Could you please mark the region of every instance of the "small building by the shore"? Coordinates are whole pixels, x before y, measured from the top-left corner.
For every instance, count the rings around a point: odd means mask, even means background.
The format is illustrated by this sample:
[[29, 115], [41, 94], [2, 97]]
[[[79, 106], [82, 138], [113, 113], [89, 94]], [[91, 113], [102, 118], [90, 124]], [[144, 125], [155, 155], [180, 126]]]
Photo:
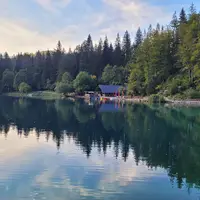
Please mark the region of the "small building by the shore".
[[98, 93], [96, 93], [92, 91], [88, 91], [86, 92], [85, 93], [85, 99], [90, 100], [95, 100], [99, 98]]
[[103, 96], [109, 96], [113, 97], [118, 95], [120, 91], [120, 88], [123, 86], [119, 85], [99, 85], [99, 87]]

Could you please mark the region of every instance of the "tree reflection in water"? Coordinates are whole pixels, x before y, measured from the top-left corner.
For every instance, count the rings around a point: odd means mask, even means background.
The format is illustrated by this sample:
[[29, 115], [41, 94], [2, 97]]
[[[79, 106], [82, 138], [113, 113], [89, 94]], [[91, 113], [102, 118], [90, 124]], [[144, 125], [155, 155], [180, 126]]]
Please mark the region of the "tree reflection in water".
[[114, 146], [114, 155], [117, 159], [120, 153], [126, 162], [130, 151], [134, 152], [136, 164], [143, 160], [149, 168], [161, 167], [167, 170], [172, 182], [177, 182], [179, 188], [181, 188], [184, 180], [189, 188], [200, 186], [200, 132], [200, 108], [196, 108], [155, 106], [151, 106], [139, 104], [128, 104], [119, 109], [116, 105], [106, 105], [106, 109], [99, 104], [91, 106], [81, 101], [74, 101], [63, 100], [49, 101], [26, 99], [22, 99], [6, 97], [0, 97], [0, 132], [6, 136], [10, 128], [14, 126], [18, 129], [18, 135], [23, 134], [28, 137], [30, 131], [35, 129], [37, 138], [42, 134], [46, 134], [47, 141], [51, 138], [55, 141], [58, 149], [66, 136], [72, 138], [77, 144], [81, 146], [85, 154], [89, 157], [93, 147], [98, 147], [98, 150], [106, 155], [107, 147]]

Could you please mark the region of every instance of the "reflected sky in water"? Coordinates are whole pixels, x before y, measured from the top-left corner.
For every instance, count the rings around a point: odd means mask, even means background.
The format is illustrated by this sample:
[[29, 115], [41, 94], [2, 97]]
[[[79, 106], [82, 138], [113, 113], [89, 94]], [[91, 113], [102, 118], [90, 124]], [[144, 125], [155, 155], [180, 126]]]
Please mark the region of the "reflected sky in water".
[[[147, 107], [139, 105], [124, 105], [124, 110], [119, 112], [107, 111], [99, 112], [100, 105], [89, 106], [82, 103], [58, 101], [47, 102], [36, 100], [22, 100], [12, 99], [0, 99], [4, 106], [0, 105], [0, 123], [1, 127], [0, 142], [0, 199], [5, 200], [38, 199], [58, 200], [69, 199], [123, 199], [146, 199], [167, 199], [198, 199], [200, 195], [198, 182], [199, 178], [198, 155], [199, 150], [198, 143], [198, 116], [193, 109], [186, 110], [179, 108], [167, 108]], [[180, 119], [184, 121], [185, 127], [180, 125]], [[179, 122], [175, 122], [173, 117], [178, 118]], [[36, 111], [37, 106], [42, 109]], [[12, 103], [9, 107], [6, 103]]]

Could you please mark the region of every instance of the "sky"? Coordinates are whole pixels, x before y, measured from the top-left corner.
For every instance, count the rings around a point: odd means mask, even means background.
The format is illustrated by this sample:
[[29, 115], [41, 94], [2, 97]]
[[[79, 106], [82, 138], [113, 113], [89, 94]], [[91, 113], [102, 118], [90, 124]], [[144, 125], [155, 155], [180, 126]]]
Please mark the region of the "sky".
[[[88, 34], [91, 34], [94, 42], [98, 41], [100, 37], [104, 38], [106, 34], [110, 41], [114, 41], [119, 31], [121, 38], [127, 29], [130, 33], [132, 38], [134, 38], [136, 30], [140, 27], [143, 29], [147, 28], [150, 24], [154, 25], [159, 22], [160, 24], [167, 25], [171, 19], [174, 12], [179, 13], [183, 6], [187, 12], [192, 2], [189, 0], [0, 0], [1, 5], [0, 20], [0, 52], [7, 52], [11, 55], [21, 52], [33, 52], [40, 50], [54, 49], [59, 39], [65, 49], [74, 48], [87, 38]], [[200, 11], [200, 4], [199, 0], [193, 0], [193, 2]]]

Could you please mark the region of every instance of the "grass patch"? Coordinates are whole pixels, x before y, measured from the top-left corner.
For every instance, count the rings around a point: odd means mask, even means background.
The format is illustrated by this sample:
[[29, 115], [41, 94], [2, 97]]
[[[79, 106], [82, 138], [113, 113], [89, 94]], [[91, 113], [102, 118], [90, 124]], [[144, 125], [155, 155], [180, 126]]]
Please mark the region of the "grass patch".
[[38, 91], [34, 92], [31, 92], [26, 94], [18, 92], [13, 92], [2, 94], [6, 96], [19, 97], [35, 98], [42, 99], [51, 100], [56, 99], [60, 99], [64, 96], [62, 94], [51, 91]]

